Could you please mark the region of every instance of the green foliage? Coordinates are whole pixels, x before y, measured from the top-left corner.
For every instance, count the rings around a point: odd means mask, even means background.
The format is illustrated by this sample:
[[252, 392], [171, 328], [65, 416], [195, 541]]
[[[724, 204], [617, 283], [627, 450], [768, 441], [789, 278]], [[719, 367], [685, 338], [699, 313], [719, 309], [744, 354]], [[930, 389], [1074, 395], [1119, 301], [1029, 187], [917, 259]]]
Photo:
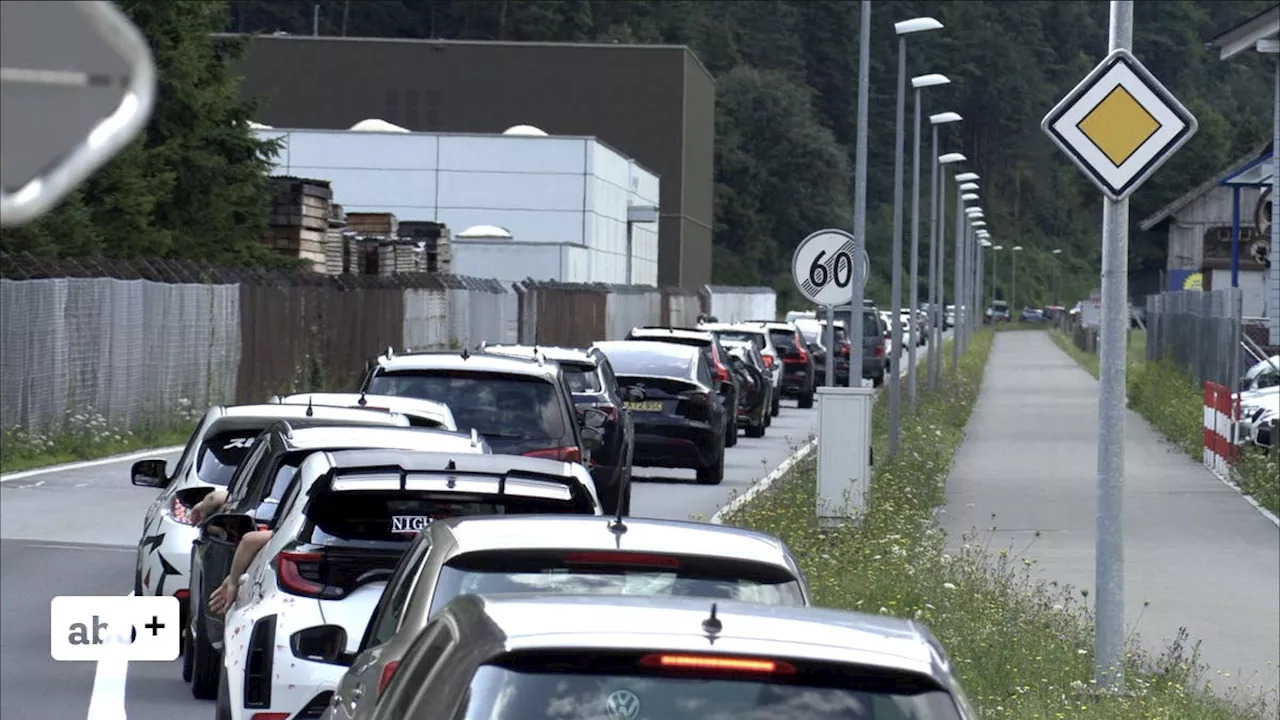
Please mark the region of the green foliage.
[[877, 460], [861, 524], [834, 529], [815, 526], [815, 462], [810, 458], [767, 492], [757, 495], [726, 522], [778, 535], [794, 551], [819, 605], [913, 618], [930, 628], [947, 649], [969, 695], [985, 718], [1070, 718], [1112, 720], [1139, 718], [1194, 718], [1198, 720], [1236, 720], [1267, 717], [1262, 707], [1233, 707], [1215, 697], [1192, 690], [1203, 671], [1183, 634], [1158, 657], [1143, 655], [1133, 637], [1128, 656], [1127, 683], [1130, 697], [1101, 696], [1092, 684], [1092, 617], [1078, 594], [1033, 579], [1034, 562], [1022, 556], [1027, 548], [988, 548], [981, 534], [952, 539], [950, 543], [934, 521], [933, 510], [943, 502], [946, 479], [980, 386], [994, 333], [977, 333], [957, 373], [947, 373], [945, 390], [921, 393], [918, 415], [902, 418], [900, 454], [887, 456], [887, 420], [883, 402], [874, 411], [873, 444]]
[[191, 434], [194, 423], [202, 417], [203, 409], [195, 407], [187, 398], [179, 398], [170, 417], [149, 418], [134, 430], [114, 426], [101, 414], [91, 409], [70, 412], [55, 426], [41, 430], [31, 430], [20, 426], [0, 427], [0, 472], [10, 472], [70, 462], [93, 459], [149, 448], [164, 447], [183, 444]]
[[239, 98], [238, 79], [228, 71], [228, 63], [242, 48], [235, 43], [213, 39], [210, 33], [225, 29], [228, 16], [225, 2], [168, 2], [164, 0], [126, 0], [119, 5], [148, 37], [158, 70], [158, 102], [145, 134], [45, 217], [28, 226], [3, 232], [0, 249], [56, 256], [164, 257], [203, 260], [226, 265], [283, 266], [287, 261], [259, 242], [271, 201], [266, 180], [276, 143], [258, 140], [247, 126], [255, 106]]

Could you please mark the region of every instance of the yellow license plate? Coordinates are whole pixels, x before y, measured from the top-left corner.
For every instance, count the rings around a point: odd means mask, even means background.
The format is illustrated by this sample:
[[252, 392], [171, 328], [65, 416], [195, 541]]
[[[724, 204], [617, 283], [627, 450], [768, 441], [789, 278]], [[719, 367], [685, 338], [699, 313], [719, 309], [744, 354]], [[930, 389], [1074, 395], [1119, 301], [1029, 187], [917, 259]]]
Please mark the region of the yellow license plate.
[[630, 410], [636, 412], [662, 412], [663, 408], [663, 402], [656, 400], [650, 400], [646, 401], [630, 401], [624, 403], [625, 407]]

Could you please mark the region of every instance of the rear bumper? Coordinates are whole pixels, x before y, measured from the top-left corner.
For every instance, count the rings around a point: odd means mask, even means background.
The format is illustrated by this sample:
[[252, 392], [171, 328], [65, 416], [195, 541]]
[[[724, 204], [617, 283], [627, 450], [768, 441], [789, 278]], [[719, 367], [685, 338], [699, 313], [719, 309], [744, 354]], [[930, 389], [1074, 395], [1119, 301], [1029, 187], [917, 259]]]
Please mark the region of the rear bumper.
[[802, 394], [813, 392], [815, 381], [815, 374], [812, 367], [807, 364], [784, 365], [781, 386], [782, 396], [793, 397]]
[[720, 433], [702, 423], [647, 425], [637, 423], [633, 465], [644, 467], [683, 468], [699, 468], [709, 466], [718, 460]]

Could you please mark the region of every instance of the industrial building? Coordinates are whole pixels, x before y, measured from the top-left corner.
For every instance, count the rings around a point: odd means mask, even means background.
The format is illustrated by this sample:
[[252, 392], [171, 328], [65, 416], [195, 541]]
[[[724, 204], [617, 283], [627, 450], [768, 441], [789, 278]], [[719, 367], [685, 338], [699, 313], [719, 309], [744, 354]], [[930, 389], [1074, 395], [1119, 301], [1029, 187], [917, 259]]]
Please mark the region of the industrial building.
[[550, 137], [526, 125], [498, 135], [415, 133], [377, 119], [367, 119], [351, 129], [337, 131], [257, 127], [259, 137], [278, 139], [282, 145], [272, 174], [328, 181], [335, 201], [348, 213], [391, 213], [400, 222], [433, 222], [447, 225], [452, 234], [451, 273], [515, 282], [529, 279], [581, 283], [657, 285], [659, 240], [657, 215], [660, 181], [655, 174], [596, 139], [588, 137]]
[[270, 126], [324, 130], [346, 129], [366, 118], [379, 118], [416, 132], [497, 134], [515, 125], [533, 125], [554, 136], [593, 137], [631, 158], [661, 177], [658, 280], [661, 285], [700, 288], [711, 280], [715, 90], [713, 78], [688, 48], [667, 46], [587, 45], [256, 35], [236, 69], [243, 76], [242, 93], [264, 100], [257, 119]]

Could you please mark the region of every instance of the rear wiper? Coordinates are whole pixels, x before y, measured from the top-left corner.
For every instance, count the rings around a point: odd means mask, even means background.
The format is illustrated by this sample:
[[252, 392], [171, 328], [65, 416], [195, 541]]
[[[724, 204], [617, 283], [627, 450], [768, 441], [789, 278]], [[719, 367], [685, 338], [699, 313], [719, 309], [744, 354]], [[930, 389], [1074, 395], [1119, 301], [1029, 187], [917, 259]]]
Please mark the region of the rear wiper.
[[532, 439], [527, 436], [518, 434], [508, 434], [492, 432], [488, 432], [484, 433], [479, 433], [484, 437], [488, 438], [509, 439], [521, 439], [519, 440]]

